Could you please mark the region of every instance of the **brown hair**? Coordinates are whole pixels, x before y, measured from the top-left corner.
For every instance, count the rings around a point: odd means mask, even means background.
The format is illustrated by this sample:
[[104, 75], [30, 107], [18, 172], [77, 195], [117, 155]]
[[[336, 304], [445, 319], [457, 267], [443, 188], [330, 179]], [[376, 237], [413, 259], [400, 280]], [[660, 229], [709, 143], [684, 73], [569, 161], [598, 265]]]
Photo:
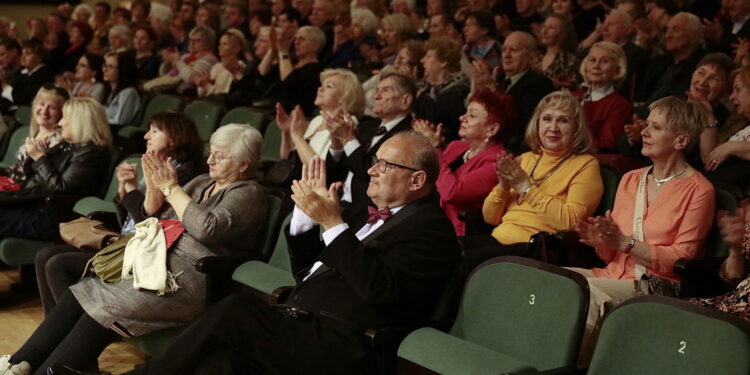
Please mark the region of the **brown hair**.
[[197, 167], [203, 163], [204, 143], [198, 134], [197, 128], [194, 122], [184, 114], [170, 111], [154, 114], [149, 120], [149, 124], [162, 131], [167, 135], [169, 141], [170, 147], [169, 153], [172, 158], [179, 162], [194, 161]]

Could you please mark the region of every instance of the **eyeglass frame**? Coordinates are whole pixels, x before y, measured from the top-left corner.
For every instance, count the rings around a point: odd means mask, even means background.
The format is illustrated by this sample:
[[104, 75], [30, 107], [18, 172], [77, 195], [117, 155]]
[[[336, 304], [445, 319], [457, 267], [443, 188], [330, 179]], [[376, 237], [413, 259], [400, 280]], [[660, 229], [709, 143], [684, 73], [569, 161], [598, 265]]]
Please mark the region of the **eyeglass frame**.
[[402, 169], [418, 172], [422, 170], [418, 169], [399, 164], [387, 161], [383, 159], [379, 159], [376, 155], [372, 155], [372, 166], [374, 167], [379, 164], [383, 166], [376, 169], [381, 173], [386, 173], [389, 166], [397, 167]]

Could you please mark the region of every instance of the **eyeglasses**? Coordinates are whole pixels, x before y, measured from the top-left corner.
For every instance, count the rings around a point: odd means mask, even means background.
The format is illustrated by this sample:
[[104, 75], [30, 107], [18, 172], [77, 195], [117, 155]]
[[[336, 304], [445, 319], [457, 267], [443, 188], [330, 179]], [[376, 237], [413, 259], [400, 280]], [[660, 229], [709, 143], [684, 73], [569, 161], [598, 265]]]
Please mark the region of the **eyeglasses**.
[[416, 172], [421, 170], [399, 164], [386, 161], [382, 159], [378, 159], [376, 155], [373, 155], [372, 159], [372, 163], [373, 167], [376, 167], [378, 172], [382, 173], [386, 173], [389, 166], [408, 170]]
[[215, 152], [210, 152], [207, 161], [209, 161], [213, 159], [213, 162], [217, 164], [221, 164], [224, 160], [228, 160], [230, 158], [222, 154]]
[[119, 67], [111, 64], [106, 64], [102, 67], [105, 69], [115, 70]]

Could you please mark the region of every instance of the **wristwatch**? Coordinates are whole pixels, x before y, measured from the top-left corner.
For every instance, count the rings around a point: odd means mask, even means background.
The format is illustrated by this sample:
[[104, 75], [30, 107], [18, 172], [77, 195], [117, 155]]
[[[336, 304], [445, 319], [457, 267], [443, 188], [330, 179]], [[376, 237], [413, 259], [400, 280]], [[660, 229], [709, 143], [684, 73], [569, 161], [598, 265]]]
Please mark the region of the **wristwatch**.
[[178, 188], [180, 184], [174, 183], [173, 184], [167, 185], [160, 188], [164, 196], [165, 197], [169, 196], [174, 190], [177, 186]]
[[635, 245], [636, 241], [633, 237], [628, 237], [624, 248], [622, 251], [625, 254], [629, 254]]

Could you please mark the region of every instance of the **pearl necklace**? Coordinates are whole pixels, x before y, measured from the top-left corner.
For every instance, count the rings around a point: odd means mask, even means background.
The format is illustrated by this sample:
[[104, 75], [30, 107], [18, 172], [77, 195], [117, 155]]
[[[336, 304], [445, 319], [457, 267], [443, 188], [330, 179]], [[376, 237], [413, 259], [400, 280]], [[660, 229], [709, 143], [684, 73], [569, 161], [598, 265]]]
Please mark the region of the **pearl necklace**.
[[687, 169], [687, 164], [683, 169], [676, 173], [670, 176], [663, 179], [657, 179], [654, 174], [652, 169], [652, 176], [657, 185], [657, 186], [661, 186], [662, 184], [667, 182], [682, 175]]

